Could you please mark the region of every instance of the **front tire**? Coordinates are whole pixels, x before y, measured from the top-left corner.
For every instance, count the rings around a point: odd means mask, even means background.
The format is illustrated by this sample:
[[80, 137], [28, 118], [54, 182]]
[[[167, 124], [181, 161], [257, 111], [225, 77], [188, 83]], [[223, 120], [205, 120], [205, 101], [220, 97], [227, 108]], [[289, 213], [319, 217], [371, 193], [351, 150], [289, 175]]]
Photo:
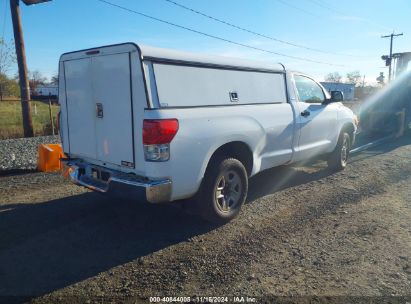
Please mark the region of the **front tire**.
[[200, 211], [200, 215], [208, 221], [219, 224], [227, 223], [236, 217], [240, 211], [243, 204], [247, 196], [248, 188], [248, 179], [247, 172], [244, 166], [239, 160], [231, 158], [223, 159], [219, 158], [211, 162], [204, 177], [198, 200]]
[[328, 166], [331, 170], [338, 171], [344, 170], [348, 162], [349, 152], [351, 148], [351, 142], [350, 135], [346, 132], [342, 132], [340, 135], [337, 145], [335, 149], [330, 156], [327, 162], [328, 162]]

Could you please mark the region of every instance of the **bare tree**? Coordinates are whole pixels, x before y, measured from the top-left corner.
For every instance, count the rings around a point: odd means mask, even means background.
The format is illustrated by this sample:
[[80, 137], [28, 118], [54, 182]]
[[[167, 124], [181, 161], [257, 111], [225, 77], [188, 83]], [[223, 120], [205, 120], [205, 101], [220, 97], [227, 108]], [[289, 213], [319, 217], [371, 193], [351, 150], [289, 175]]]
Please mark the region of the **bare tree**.
[[42, 75], [40, 71], [36, 70], [32, 72], [29, 72], [29, 83], [31, 94], [35, 94], [35, 90], [39, 85], [43, 85], [47, 82], [47, 78]]
[[5, 83], [8, 79], [7, 74], [12, 66], [16, 62], [16, 58], [14, 50], [13, 41], [10, 41], [10, 43], [6, 43], [3, 39], [0, 38], [0, 101], [2, 101], [4, 97], [4, 89]]
[[348, 83], [354, 84], [356, 87], [359, 86], [362, 82], [362, 77], [359, 71], [357, 70], [358, 71], [353, 71], [346, 74], [347, 82]]
[[58, 74], [53, 76], [52, 76], [50, 80], [50, 83], [54, 85], [58, 85], [59, 81], [59, 79]]
[[329, 82], [333, 82], [340, 83], [342, 82], [342, 77], [340, 73], [338, 72], [334, 72], [327, 74], [324, 79], [326, 80], [325, 81]]

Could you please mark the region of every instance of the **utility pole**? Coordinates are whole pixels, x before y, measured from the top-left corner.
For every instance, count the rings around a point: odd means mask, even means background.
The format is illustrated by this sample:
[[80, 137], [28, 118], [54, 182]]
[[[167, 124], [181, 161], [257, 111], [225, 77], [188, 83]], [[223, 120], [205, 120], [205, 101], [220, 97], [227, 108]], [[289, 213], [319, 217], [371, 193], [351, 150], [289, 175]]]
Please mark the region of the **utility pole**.
[[389, 71], [388, 82], [391, 82], [392, 72], [392, 57], [393, 41], [394, 37], [401, 36], [404, 34], [402, 33], [398, 34], [394, 34], [394, 31], [393, 33], [389, 35], [381, 36], [381, 38], [390, 38], [390, 53], [388, 58], [386, 58], [386, 62], [387, 62], [389, 67]]
[[[19, 73], [20, 91], [21, 97], [22, 115], [23, 121], [24, 137], [33, 137], [34, 135], [31, 113], [30, 96], [29, 83], [27, 74], [28, 72], [26, 60], [24, 43], [22, 26], [21, 22], [19, 0], [10, 0], [10, 6], [13, 26], [16, 54], [18, 66]], [[27, 5], [31, 5], [49, 1], [52, 0], [22, 0]]]
[[19, 0], [10, 0], [10, 6], [13, 26], [16, 54], [18, 66], [20, 87], [20, 92], [22, 112], [24, 135], [24, 137], [33, 137], [34, 135], [31, 113], [30, 98], [29, 83], [27, 75], [28, 72], [25, 54], [25, 50], [24, 43], [20, 13]]

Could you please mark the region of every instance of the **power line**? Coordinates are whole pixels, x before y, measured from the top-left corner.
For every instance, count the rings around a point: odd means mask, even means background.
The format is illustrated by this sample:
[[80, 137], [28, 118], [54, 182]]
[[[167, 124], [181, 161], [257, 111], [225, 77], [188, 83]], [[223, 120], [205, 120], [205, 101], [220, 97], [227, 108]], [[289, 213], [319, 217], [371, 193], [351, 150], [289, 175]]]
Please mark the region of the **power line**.
[[331, 11], [334, 12], [336, 12], [340, 14], [344, 14], [344, 13], [325, 4], [324, 3], [317, 0], [308, 0], [311, 2], [321, 7]]
[[95, 0], [101, 2], [114, 7], [139, 15], [147, 18], [153, 20], [169, 25], [182, 29], [195, 33], [211, 38], [229, 43], [235, 45], [267, 53], [289, 58], [304, 61], [332, 66], [336, 66], [345, 67], [345, 65], [334, 64], [332, 63], [324, 62], [296, 56], [288, 55], [261, 48], [255, 47], [251, 45], [233, 41], [228, 39], [217, 36], [203, 32], [184, 26], [152, 16], [130, 9], [113, 3], [105, 0]]
[[163, 0], [186, 10], [202, 16], [231, 27], [251, 34], [271, 40], [291, 46], [308, 50], [322, 53], [343, 56], [358, 57], [362, 57], [359, 56], [328, 51], [317, 49], [294, 43], [279, 39], [274, 37], [259, 33], [249, 29], [242, 27], [221, 19], [215, 17], [194, 9], [181, 4], [175, 1], [171, 0]]
[[[340, 10], [325, 4], [324, 3], [323, 1], [319, 0], [307, 0], [317, 5], [330, 11], [338, 14], [343, 15], [342, 17], [349, 17], [353, 18], [353, 19], [361, 22], [368, 23], [368, 24], [385, 30], [389, 29], [389, 28], [385, 26], [375, 22], [369, 19], [355, 16], [345, 16], [347, 14], [346, 13]], [[280, 0], [276, 0], [278, 1]]]
[[317, 18], [322, 18], [322, 17], [318, 15], [306, 10], [299, 7], [288, 2], [281, 0], [276, 0], [276, 1], [281, 3], [285, 5], [293, 8], [300, 11], [312, 16], [316, 17]]

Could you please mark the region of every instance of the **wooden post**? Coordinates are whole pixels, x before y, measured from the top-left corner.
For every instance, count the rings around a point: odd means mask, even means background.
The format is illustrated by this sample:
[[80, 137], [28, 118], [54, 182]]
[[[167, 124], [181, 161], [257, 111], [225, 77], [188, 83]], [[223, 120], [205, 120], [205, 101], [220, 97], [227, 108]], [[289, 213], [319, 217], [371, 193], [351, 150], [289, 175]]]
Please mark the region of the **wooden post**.
[[20, 90], [22, 110], [24, 137], [33, 137], [34, 135], [31, 113], [30, 100], [30, 96], [29, 83], [27, 75], [28, 70], [26, 61], [24, 43], [20, 13], [19, 0], [10, 0], [10, 6], [13, 25], [14, 36], [16, 53], [19, 73]]
[[52, 111], [51, 102], [50, 97], [48, 101], [49, 109], [49, 114], [52, 130], [52, 135], [55, 135], [55, 130], [53, 118]]

